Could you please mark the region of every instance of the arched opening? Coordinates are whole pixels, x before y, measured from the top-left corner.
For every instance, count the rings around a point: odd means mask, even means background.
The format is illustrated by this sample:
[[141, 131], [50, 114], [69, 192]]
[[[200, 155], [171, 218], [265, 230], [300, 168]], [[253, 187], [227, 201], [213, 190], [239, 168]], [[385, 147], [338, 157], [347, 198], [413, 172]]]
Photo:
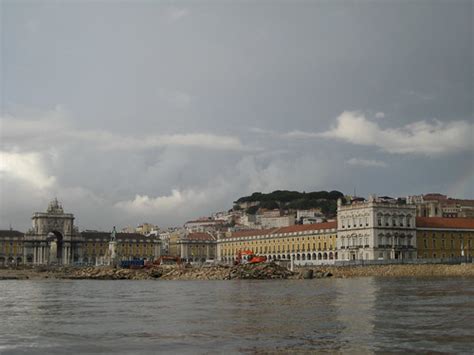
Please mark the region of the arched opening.
[[63, 244], [63, 236], [60, 232], [56, 231], [51, 231], [48, 235], [48, 240], [51, 244], [51, 242], [55, 242], [56, 244], [56, 252], [55, 250], [56, 255], [53, 255], [52, 254], [53, 259], [54, 257], [55, 256], [58, 264], [62, 264], [63, 252], [62, 254]]
[[313, 253], [312, 258], [313, 260], [317, 260], [317, 256], [316, 253]]
[[89, 261], [87, 257], [83, 258], [83, 263], [88, 264]]
[[305, 254], [302, 254], [301, 256], [302, 260], [305, 260]]
[[329, 259], [332, 260], [333, 260], [333, 254], [331, 251], [329, 254]]
[[16, 261], [17, 265], [20, 265], [22, 262], [22, 258], [21, 257], [17, 257]]
[[325, 252], [323, 255], [323, 259], [326, 260], [328, 259], [328, 254]]
[[320, 253], [318, 253], [318, 260], [322, 260], [322, 254]]
[[5, 264], [5, 258], [4, 257], [0, 257], [0, 266], [4, 266]]
[[311, 260], [311, 255], [309, 252], [307, 255], [307, 260]]
[[297, 254], [297, 255], [296, 259], [299, 260], [300, 260], [300, 254]]

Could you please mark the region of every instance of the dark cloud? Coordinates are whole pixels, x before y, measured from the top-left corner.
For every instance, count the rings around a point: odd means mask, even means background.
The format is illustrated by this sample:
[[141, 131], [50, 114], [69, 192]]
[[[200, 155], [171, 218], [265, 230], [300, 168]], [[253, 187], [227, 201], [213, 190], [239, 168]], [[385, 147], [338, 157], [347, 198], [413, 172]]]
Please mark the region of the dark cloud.
[[[57, 195], [82, 227], [107, 229], [112, 225], [128, 225], [148, 221], [163, 225], [180, 224], [186, 219], [230, 207], [233, 200], [252, 191], [337, 189], [347, 192], [399, 195], [437, 191], [474, 198], [472, 142], [473, 55], [472, 51], [472, 1], [430, 2], [266, 2], [256, 3], [184, 2], [174, 5], [147, 2], [119, 3], [80, 2], [72, 3], [2, 1], [2, 104], [0, 180], [1, 186], [0, 229], [11, 223], [26, 230], [31, 212], [45, 208], [49, 199]], [[351, 117], [338, 121], [343, 112]]]

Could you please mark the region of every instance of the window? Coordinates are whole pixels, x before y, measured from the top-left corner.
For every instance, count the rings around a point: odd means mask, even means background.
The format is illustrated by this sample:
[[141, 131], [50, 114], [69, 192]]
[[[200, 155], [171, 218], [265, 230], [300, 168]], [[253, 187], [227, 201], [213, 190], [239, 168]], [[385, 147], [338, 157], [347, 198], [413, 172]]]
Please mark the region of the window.
[[434, 239], [433, 238], [432, 243], [433, 249], [436, 249], [436, 240]]
[[377, 222], [378, 226], [382, 226], [382, 218], [381, 214], [378, 214], [377, 217]]

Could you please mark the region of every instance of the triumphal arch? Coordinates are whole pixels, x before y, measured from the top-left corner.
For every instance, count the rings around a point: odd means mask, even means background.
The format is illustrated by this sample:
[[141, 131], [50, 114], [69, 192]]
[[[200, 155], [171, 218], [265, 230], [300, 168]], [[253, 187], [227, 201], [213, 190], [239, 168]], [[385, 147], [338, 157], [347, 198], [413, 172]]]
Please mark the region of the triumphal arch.
[[68, 265], [78, 260], [81, 254], [82, 242], [81, 237], [77, 229], [74, 225], [74, 215], [70, 213], [64, 213], [62, 206], [56, 198], [50, 202], [46, 212], [35, 212], [32, 217], [32, 228], [25, 234], [24, 249], [24, 257], [27, 262], [35, 264], [45, 264]]

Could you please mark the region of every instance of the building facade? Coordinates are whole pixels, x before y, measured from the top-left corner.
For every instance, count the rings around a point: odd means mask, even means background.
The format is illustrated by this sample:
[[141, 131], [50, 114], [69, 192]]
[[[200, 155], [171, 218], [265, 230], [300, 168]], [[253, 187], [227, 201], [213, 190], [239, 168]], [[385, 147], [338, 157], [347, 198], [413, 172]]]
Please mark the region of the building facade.
[[56, 198], [48, 204], [47, 212], [35, 212], [32, 217], [32, 228], [25, 234], [23, 242], [24, 258], [27, 263], [38, 264], [51, 264], [68, 265], [74, 262], [78, 262], [82, 253], [82, 239], [74, 225], [74, 215], [70, 213], [64, 213], [62, 206]]
[[[16, 231], [0, 231], [0, 266], [24, 264], [33, 265], [59, 265], [88, 264], [95, 265], [104, 263], [112, 235], [108, 232], [86, 231], [80, 233], [74, 225], [74, 214], [65, 213], [60, 203], [55, 198], [49, 205], [46, 212], [35, 212], [32, 217], [32, 227], [26, 234]], [[117, 255], [119, 260], [144, 259], [154, 260], [160, 256], [161, 242], [158, 237], [149, 237], [136, 233], [118, 233], [116, 237], [117, 245]]]
[[215, 261], [217, 254], [217, 240], [212, 234], [204, 232], [196, 232], [192, 233], [187, 233], [181, 238], [177, 242], [179, 253], [180, 258], [184, 261], [189, 262], [196, 262]]
[[[149, 260], [155, 260], [159, 258], [161, 254], [161, 242], [159, 238], [154, 236], [147, 237], [139, 233], [116, 233], [116, 252], [118, 261], [142, 259]], [[87, 231], [80, 234], [83, 240], [81, 263], [94, 265], [99, 264], [105, 264], [107, 260], [106, 256], [109, 249], [110, 233], [106, 232]]]
[[337, 233], [338, 237], [337, 246], [341, 260], [379, 260], [402, 259], [416, 259], [416, 238], [415, 221], [416, 209], [415, 205], [410, 205], [378, 200], [375, 196], [371, 196], [368, 201], [355, 202], [345, 205], [338, 201], [337, 218]]
[[217, 242], [218, 260], [227, 263], [232, 263], [236, 258], [239, 251], [250, 250], [256, 254], [266, 256], [268, 260], [294, 260], [295, 264], [317, 264], [332, 263], [339, 257], [336, 249], [337, 231], [337, 226], [336, 222], [323, 223], [308, 225], [295, 225], [286, 227], [269, 229], [235, 232], [219, 238]]
[[24, 263], [24, 255], [23, 244], [24, 234], [18, 231], [12, 230], [0, 230], [0, 266], [13, 265], [18, 265]]
[[421, 259], [436, 259], [472, 257], [474, 254], [474, 218], [441, 218], [417, 217], [416, 221], [417, 227], [417, 256]]

